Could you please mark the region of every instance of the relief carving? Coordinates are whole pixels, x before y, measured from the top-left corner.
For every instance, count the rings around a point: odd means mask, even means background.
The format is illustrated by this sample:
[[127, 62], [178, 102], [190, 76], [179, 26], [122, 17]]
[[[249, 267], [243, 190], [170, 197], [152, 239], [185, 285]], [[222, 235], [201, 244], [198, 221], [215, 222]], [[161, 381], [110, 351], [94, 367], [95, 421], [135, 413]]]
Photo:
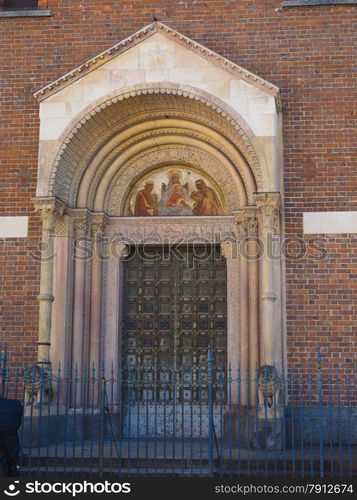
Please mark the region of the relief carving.
[[122, 219], [119, 221], [112, 220], [106, 228], [106, 236], [110, 241], [114, 241], [121, 244], [133, 245], [138, 244], [181, 244], [213, 243], [232, 242], [237, 241], [238, 235], [237, 228], [232, 217], [226, 217], [218, 218], [206, 222], [204, 216], [198, 220], [190, 220], [190, 222], [181, 217], [168, 219], [166, 218], [158, 217], [156, 218], [148, 218]]

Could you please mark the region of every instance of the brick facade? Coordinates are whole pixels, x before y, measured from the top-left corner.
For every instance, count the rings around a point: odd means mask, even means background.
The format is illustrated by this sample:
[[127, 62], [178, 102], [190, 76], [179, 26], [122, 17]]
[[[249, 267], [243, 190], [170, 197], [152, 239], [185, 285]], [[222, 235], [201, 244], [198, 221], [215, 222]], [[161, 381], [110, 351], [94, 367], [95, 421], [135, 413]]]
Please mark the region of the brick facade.
[[[355, 68], [356, 6], [350, 5], [282, 8], [279, 0], [253, 1], [185, 1], [159, 0], [153, 3], [142, 0], [81, 2], [77, 0], [49, 1], [46, 8], [52, 10], [52, 17], [0, 18], [1, 61], [0, 76], [1, 113], [0, 118], [1, 147], [0, 152], [0, 215], [30, 215], [29, 238], [2, 240], [0, 247], [0, 339], [11, 344], [12, 361], [28, 361], [36, 359], [38, 315], [40, 220], [34, 212], [31, 200], [35, 195], [37, 170], [39, 120], [37, 103], [33, 97], [33, 93], [98, 53], [153, 21], [154, 17], [279, 87], [283, 100], [284, 144], [285, 231], [287, 236], [302, 238], [302, 213], [312, 211], [343, 211], [356, 210], [357, 171], [355, 138], [357, 82]], [[322, 346], [323, 361], [332, 365], [338, 362], [343, 367], [354, 367], [357, 353], [356, 286], [357, 268], [356, 249], [357, 235], [320, 235], [325, 252], [322, 259], [311, 258], [319, 252], [312, 250], [302, 258], [287, 258], [286, 279], [287, 358], [290, 366], [315, 362], [317, 344]], [[290, 252], [297, 250], [298, 242], [288, 244]]]

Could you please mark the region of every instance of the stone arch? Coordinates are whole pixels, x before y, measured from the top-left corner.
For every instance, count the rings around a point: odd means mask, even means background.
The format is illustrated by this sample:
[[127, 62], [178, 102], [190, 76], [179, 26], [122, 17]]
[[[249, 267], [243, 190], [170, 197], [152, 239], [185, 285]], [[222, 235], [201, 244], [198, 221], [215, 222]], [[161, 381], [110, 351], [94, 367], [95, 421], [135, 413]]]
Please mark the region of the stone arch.
[[[254, 135], [249, 127], [239, 115], [218, 99], [201, 90], [183, 86], [175, 88], [173, 84], [163, 84], [159, 83], [149, 86], [136, 86], [106, 97], [92, 104], [78, 117], [74, 127], [71, 123], [61, 136], [59, 149], [52, 164], [46, 195], [54, 196], [73, 208], [77, 207], [77, 194], [86, 169], [98, 159], [103, 164], [103, 156], [108, 156], [106, 149], [110, 148], [111, 155], [119, 155], [139, 138], [138, 131], [145, 124], [152, 136], [157, 120], [165, 121], [156, 135], [164, 134], [180, 122], [182, 135], [189, 135], [199, 134], [194, 129], [200, 128], [202, 142], [214, 145], [230, 157], [230, 161], [235, 167], [239, 176], [243, 179], [250, 197], [249, 203], [253, 203], [252, 196], [253, 191], [262, 190], [264, 185], [262, 172], [266, 157], [254, 141]], [[144, 119], [150, 112], [150, 120]]]

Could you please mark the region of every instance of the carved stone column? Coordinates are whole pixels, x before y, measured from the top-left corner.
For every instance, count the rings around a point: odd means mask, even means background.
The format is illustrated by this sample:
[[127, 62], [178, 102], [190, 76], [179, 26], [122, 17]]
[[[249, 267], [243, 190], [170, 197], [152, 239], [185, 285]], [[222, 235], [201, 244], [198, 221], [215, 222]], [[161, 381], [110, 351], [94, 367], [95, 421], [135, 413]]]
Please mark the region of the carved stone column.
[[[221, 254], [226, 259], [227, 273], [227, 357], [228, 365], [231, 369], [231, 375], [235, 380], [237, 376], [237, 372], [240, 360], [240, 340], [239, 336], [240, 328], [240, 312], [239, 307], [240, 293], [239, 270], [238, 247], [238, 242], [223, 242], [221, 245]], [[235, 412], [238, 404], [238, 389], [236, 383], [232, 383], [230, 394], [231, 400], [229, 404], [232, 411]]]
[[259, 341], [259, 254], [260, 248], [258, 238], [258, 224], [255, 208], [247, 208], [245, 211], [247, 218], [247, 236], [246, 251], [248, 259], [248, 302], [249, 306], [248, 311], [249, 335], [249, 371], [251, 380], [250, 389], [250, 406], [256, 406], [256, 385], [255, 381], [256, 371], [259, 367], [259, 352], [260, 354]]
[[85, 249], [85, 244], [88, 231], [88, 220], [86, 211], [74, 213], [73, 225], [74, 233], [74, 271], [73, 314], [72, 337], [72, 369], [78, 368], [78, 375], [81, 376], [83, 365], [83, 346], [84, 334], [85, 294], [87, 257]]
[[[123, 261], [128, 254], [129, 247], [123, 243], [117, 242], [110, 236], [108, 236], [108, 252], [103, 271], [103, 293], [105, 294], [103, 303], [104, 315], [105, 315], [104, 328], [105, 333], [103, 349], [103, 360], [107, 378], [111, 378], [111, 368], [113, 367], [116, 374], [116, 380], [120, 379], [122, 343], [122, 304], [123, 282]], [[119, 408], [122, 400], [120, 392], [120, 385], [116, 382], [107, 389], [113, 391], [113, 401], [115, 406]], [[108, 394], [109, 400], [111, 400], [111, 394]]]
[[259, 236], [264, 247], [264, 252], [260, 261], [260, 306], [261, 310], [260, 341], [260, 365], [266, 364], [271, 365], [282, 355], [275, 352], [281, 344], [281, 325], [277, 303], [279, 292], [279, 284], [276, 283], [275, 277], [276, 257], [273, 256], [273, 237], [280, 233], [280, 197], [279, 193], [256, 193], [255, 196], [256, 203], [259, 208]]
[[90, 330], [89, 353], [89, 367], [94, 366], [98, 374], [100, 362], [101, 344], [101, 328], [102, 306], [102, 266], [103, 262], [102, 245], [102, 241], [105, 224], [105, 216], [102, 214], [96, 214], [91, 217], [92, 252], [91, 283], [90, 314]]
[[42, 245], [41, 266], [40, 289], [40, 294], [38, 298], [40, 303], [39, 310], [38, 354], [38, 364], [50, 366], [51, 325], [52, 321], [52, 302], [54, 301], [53, 290], [53, 267], [55, 255], [54, 254], [54, 231], [56, 218], [63, 215], [64, 209], [64, 205], [54, 198], [33, 199], [36, 212], [40, 213], [42, 220]]
[[69, 281], [70, 275], [70, 266], [72, 262], [70, 255], [70, 235], [68, 222], [69, 217], [65, 215], [56, 219], [55, 227], [54, 250], [56, 255], [56, 259], [54, 263], [54, 279], [53, 284], [55, 300], [52, 309], [52, 318], [51, 349], [50, 354], [51, 358], [52, 370], [57, 373], [60, 366], [66, 368], [70, 359], [70, 354], [69, 350], [71, 343], [69, 332], [69, 328], [71, 328], [71, 319], [68, 305], [69, 299], [70, 285]]
[[245, 381], [248, 376], [251, 377], [249, 370], [249, 287], [248, 260], [244, 251], [246, 244], [248, 231], [247, 217], [245, 211], [235, 213], [235, 218], [238, 229], [238, 234], [239, 270], [240, 297], [239, 303], [240, 319], [240, 354], [240, 377], [245, 380], [241, 384], [241, 404], [244, 406], [249, 406], [249, 389], [247, 384]]

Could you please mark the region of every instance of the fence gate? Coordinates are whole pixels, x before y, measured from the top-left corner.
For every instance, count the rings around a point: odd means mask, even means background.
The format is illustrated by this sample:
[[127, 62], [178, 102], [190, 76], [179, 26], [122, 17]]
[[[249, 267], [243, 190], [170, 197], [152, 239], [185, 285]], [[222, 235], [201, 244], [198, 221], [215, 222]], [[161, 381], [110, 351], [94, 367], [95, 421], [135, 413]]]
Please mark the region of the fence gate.
[[[123, 431], [125, 436], [168, 436], [172, 435], [192, 437], [208, 435], [208, 408], [207, 355], [209, 345], [215, 350], [215, 379], [219, 382], [220, 372], [226, 366], [227, 332], [227, 305], [226, 260], [221, 256], [219, 245], [201, 247], [133, 247], [124, 264], [123, 325], [123, 365], [125, 376], [123, 387]], [[219, 413], [218, 408], [225, 396], [225, 388], [217, 381], [214, 397], [216, 419]], [[216, 422], [217, 430], [221, 426]]]

